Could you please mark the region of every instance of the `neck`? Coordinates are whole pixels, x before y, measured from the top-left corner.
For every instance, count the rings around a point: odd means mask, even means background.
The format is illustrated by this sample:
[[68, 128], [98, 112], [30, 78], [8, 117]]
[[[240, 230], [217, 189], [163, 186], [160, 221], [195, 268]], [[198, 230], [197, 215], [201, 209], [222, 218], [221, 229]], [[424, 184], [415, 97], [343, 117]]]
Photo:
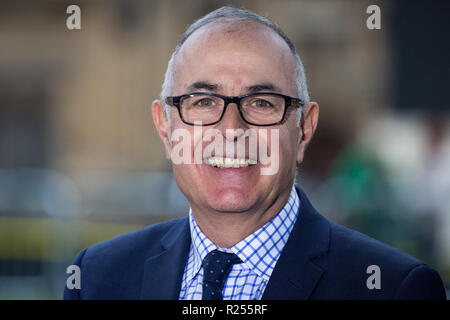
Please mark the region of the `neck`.
[[208, 239], [218, 246], [224, 248], [229, 248], [236, 244], [263, 226], [279, 213], [288, 201], [292, 186], [283, 190], [281, 194], [276, 197], [263, 206], [245, 212], [233, 213], [225, 213], [212, 210], [204, 210], [192, 206], [192, 212], [198, 226]]

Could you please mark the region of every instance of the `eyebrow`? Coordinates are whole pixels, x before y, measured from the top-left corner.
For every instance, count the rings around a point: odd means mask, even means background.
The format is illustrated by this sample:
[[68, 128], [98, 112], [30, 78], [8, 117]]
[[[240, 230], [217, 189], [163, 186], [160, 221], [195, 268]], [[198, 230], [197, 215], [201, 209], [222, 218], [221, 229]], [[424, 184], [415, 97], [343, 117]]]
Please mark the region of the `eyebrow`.
[[[204, 81], [198, 81], [189, 85], [186, 89], [189, 92], [200, 90], [204, 90], [214, 92], [220, 91], [223, 87], [219, 84], [211, 83]], [[255, 93], [263, 91], [277, 92], [280, 93], [283, 91], [280, 88], [269, 82], [264, 82], [253, 85], [245, 87], [245, 93]]]
[[209, 83], [205, 81], [197, 81], [187, 87], [186, 89], [188, 92], [192, 91], [201, 90], [205, 90], [215, 92], [220, 91], [218, 90], [222, 88], [222, 86], [218, 84]]
[[273, 84], [269, 82], [265, 82], [263, 83], [257, 84], [250, 86], [246, 87], [245, 90], [248, 93], [254, 93], [264, 91], [276, 92], [281, 93], [281, 89]]

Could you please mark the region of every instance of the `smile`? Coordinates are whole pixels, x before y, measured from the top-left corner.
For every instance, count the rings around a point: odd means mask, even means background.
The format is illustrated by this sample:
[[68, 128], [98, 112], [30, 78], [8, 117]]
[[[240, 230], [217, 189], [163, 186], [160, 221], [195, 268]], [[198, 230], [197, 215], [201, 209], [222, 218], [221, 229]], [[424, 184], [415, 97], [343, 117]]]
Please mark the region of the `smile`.
[[209, 157], [204, 159], [206, 164], [218, 168], [241, 168], [250, 166], [254, 165], [258, 162], [257, 161], [252, 159], [234, 158], [213, 157]]

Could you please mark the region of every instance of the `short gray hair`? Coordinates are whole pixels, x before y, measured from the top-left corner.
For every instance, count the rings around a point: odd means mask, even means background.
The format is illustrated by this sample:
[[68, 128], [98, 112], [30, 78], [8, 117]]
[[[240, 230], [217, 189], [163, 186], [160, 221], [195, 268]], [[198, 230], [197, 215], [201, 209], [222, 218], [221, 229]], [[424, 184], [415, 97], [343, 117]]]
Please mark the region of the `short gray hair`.
[[169, 61], [161, 91], [160, 96], [161, 101], [165, 104], [165, 110], [170, 122], [169, 112], [170, 108], [165, 102], [165, 99], [171, 95], [174, 75], [174, 61], [182, 46], [186, 41], [195, 31], [208, 24], [216, 22], [254, 22], [259, 23], [268, 27], [281, 37], [285, 41], [296, 60], [297, 66], [297, 77], [296, 84], [298, 97], [306, 103], [309, 103], [309, 97], [304, 69], [301, 59], [293, 43], [277, 24], [267, 18], [248, 10], [225, 6], [211, 12], [197, 20], [188, 27], [181, 40], [176, 47]]

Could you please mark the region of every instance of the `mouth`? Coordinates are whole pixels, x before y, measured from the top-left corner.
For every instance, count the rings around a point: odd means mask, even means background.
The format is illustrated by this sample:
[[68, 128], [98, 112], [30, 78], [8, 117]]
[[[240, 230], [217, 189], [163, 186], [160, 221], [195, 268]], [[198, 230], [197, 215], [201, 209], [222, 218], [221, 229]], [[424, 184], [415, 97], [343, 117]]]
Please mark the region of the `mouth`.
[[204, 163], [213, 167], [218, 168], [240, 168], [249, 167], [254, 165], [258, 162], [257, 161], [252, 159], [234, 158], [222, 157], [210, 157], [204, 159]]

